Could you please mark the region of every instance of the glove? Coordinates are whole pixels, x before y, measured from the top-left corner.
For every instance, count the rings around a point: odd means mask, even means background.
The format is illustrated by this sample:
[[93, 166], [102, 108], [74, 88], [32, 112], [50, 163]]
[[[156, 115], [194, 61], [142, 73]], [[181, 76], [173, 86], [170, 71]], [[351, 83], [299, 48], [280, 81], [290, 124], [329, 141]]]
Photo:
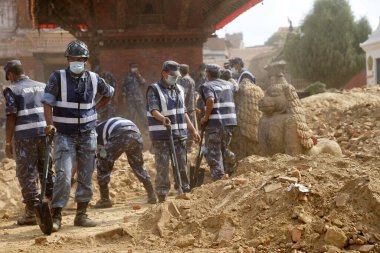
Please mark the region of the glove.
[[46, 135], [50, 135], [52, 133], [56, 132], [56, 127], [53, 125], [49, 125], [47, 126], [46, 126], [44, 130]]
[[13, 158], [13, 147], [11, 142], [7, 142], [5, 145], [5, 154], [7, 158]]

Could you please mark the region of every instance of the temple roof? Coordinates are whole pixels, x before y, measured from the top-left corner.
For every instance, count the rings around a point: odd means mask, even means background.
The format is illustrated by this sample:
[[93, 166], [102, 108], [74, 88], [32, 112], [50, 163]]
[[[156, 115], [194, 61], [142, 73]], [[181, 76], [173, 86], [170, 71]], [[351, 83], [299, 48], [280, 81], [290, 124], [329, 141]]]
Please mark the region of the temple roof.
[[35, 28], [52, 28], [59, 26], [72, 33], [85, 31], [87, 29], [91, 30], [124, 29], [129, 29], [137, 24], [150, 25], [162, 25], [162, 28], [186, 30], [187, 29], [197, 29], [201, 28], [208, 33], [221, 28], [230, 22], [245, 11], [263, 0], [154, 0], [110, 0], [106, 1], [88, 0], [30, 0], [30, 10], [33, 20], [33, 24]]
[[359, 45], [364, 49], [374, 45], [380, 45], [380, 21], [379, 24], [375, 31], [370, 35], [369, 36], [368, 40], [367, 40]]

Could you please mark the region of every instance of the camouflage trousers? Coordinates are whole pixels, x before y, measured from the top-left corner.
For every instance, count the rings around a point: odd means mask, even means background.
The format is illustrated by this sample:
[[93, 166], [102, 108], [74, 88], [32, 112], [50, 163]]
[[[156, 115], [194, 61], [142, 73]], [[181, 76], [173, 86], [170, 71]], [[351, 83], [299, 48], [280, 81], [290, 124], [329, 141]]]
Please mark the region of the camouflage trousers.
[[133, 131], [131, 131], [127, 128], [120, 128], [113, 133], [104, 147], [103, 147], [106, 153], [106, 157], [101, 158], [99, 153], [98, 155], [97, 168], [97, 181], [100, 186], [108, 185], [110, 181], [111, 172], [113, 168], [115, 162], [124, 152], [127, 156], [129, 165], [132, 169], [134, 174], [138, 179], [138, 180], [143, 183], [151, 180], [148, 173], [144, 166], [144, 162], [142, 153], [143, 147], [143, 142], [141, 134]]
[[52, 204], [52, 208], [61, 208], [65, 207], [69, 199], [71, 187], [71, 182], [74, 165], [77, 160], [77, 187], [75, 195], [75, 202], [89, 202], [91, 199], [93, 194], [92, 187], [92, 177], [95, 167], [95, 161], [97, 138], [96, 130], [92, 130], [87, 132], [78, 134], [70, 135], [63, 134], [58, 132], [54, 137], [55, 153], [55, 163], [56, 181], [54, 186]]
[[207, 151], [205, 155], [207, 162], [210, 167], [211, 176], [213, 180], [217, 180], [223, 177], [225, 173], [230, 174], [233, 172], [235, 165], [235, 156], [233, 152], [228, 149], [230, 143], [232, 138], [233, 127], [227, 127], [221, 128], [214, 128], [206, 129], [205, 134], [205, 144]]
[[[19, 181], [20, 186], [24, 203], [31, 201], [35, 202], [39, 202], [38, 179], [42, 183], [43, 174], [43, 170], [45, 159], [45, 136], [41, 136], [39, 137], [22, 139], [20, 140], [15, 140], [16, 171], [16, 175]], [[46, 198], [51, 199], [53, 190], [54, 178], [52, 168], [52, 163], [50, 159], [48, 171], [48, 175], [46, 183]]]
[[[169, 167], [171, 159], [171, 152], [169, 140], [165, 141], [161, 141], [153, 140], [153, 146], [155, 157], [155, 164], [157, 173], [156, 175], [155, 188], [157, 195], [167, 195], [170, 190], [171, 185], [170, 184], [169, 171]], [[187, 167], [187, 159], [186, 144], [186, 140], [174, 140], [174, 142], [179, 169], [183, 191], [186, 192], [190, 190], [190, 187], [186, 169]], [[177, 186], [175, 183], [175, 189]]]

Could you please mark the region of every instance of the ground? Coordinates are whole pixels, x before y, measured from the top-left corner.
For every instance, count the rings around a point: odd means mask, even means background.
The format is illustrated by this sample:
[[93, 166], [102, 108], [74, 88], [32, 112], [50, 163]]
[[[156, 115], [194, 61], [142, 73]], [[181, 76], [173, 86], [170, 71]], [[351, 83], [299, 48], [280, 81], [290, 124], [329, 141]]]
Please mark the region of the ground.
[[[342, 146], [344, 157], [321, 155], [317, 157], [278, 155], [271, 157], [250, 156], [239, 161], [237, 173], [233, 177], [212, 183], [208, 179], [206, 184], [181, 197], [171, 196], [165, 204], [146, 205], [146, 196], [142, 185], [138, 183], [128, 167], [126, 157], [122, 157], [116, 163], [111, 185], [111, 196], [116, 205], [109, 209], [89, 209], [89, 216], [99, 222], [99, 226], [92, 228], [81, 228], [72, 226], [75, 213], [73, 200], [63, 212], [63, 228], [50, 236], [44, 236], [37, 226], [20, 227], [14, 224], [22, 207], [18, 185], [14, 172], [14, 161], [3, 160], [0, 173], [0, 252], [200, 252], [281, 252], [285, 253], [342, 252], [380, 252], [380, 168], [379, 148], [380, 90], [375, 88], [336, 93], [323, 93], [301, 100], [307, 113], [309, 126], [319, 136], [334, 139]], [[145, 153], [145, 161], [154, 178], [153, 155]], [[98, 198], [98, 189], [95, 190], [93, 205]]]

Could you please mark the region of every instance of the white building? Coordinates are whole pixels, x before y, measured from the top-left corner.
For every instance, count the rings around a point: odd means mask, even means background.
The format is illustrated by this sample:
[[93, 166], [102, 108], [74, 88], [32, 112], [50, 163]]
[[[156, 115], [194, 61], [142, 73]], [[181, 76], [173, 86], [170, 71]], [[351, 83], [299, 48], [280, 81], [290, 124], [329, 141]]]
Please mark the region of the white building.
[[360, 44], [360, 45], [366, 53], [366, 62], [367, 84], [369, 85], [380, 84], [380, 22], [376, 30], [369, 36], [368, 40]]

